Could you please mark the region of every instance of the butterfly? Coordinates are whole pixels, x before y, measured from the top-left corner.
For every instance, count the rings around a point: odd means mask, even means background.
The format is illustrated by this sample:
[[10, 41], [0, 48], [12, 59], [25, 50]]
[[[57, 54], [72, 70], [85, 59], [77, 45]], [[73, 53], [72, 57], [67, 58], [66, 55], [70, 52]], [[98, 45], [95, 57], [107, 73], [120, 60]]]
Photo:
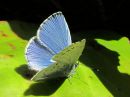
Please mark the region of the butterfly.
[[71, 76], [71, 72], [73, 72], [77, 66], [77, 62], [82, 53], [85, 46], [85, 44], [86, 40], [84, 39], [78, 42], [74, 43], [72, 43], [70, 32], [68, 25], [63, 14], [59, 10], [59, 12], [54, 13], [47, 18], [47, 19], [43, 21], [37, 31], [37, 35], [31, 38], [28, 43], [25, 50], [25, 56], [28, 63], [29, 68], [37, 72], [32, 78], [31, 80], [38, 81], [43, 81], [49, 79], [57, 78], [62, 77], [69, 77], [70, 74]]

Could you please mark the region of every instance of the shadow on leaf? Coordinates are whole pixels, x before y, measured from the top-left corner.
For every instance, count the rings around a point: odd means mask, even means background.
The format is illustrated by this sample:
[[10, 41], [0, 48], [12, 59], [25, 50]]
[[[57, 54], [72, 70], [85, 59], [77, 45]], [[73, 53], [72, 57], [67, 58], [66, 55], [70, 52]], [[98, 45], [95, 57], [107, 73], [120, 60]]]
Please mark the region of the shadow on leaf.
[[[43, 82], [40, 82], [32, 84], [25, 92], [24, 95], [33, 95], [37, 96], [44, 95], [50, 95], [54, 93], [62, 84], [66, 78], [59, 78], [57, 79], [53, 79], [47, 80]], [[20, 65], [22, 66], [16, 68], [15, 71], [19, 74], [24, 78], [28, 80], [30, 80], [36, 72], [32, 71], [29, 70], [27, 65], [25, 63], [24, 65]]]
[[24, 64], [22, 65], [21, 66], [16, 68], [15, 71], [19, 74], [24, 78], [28, 80], [30, 80], [32, 77], [36, 72], [32, 71], [28, 69], [28, 65]]
[[130, 91], [129, 93], [130, 88], [130, 84], [129, 86], [130, 80], [130, 75], [126, 74], [120, 73], [118, 69], [118, 66], [120, 66], [119, 60], [119, 56], [120, 56], [117, 52], [113, 51], [110, 50], [106, 48], [102, 45], [98, 44], [95, 40], [93, 40], [89, 41], [86, 45], [86, 47], [83, 54], [80, 59], [81, 63], [82, 62], [91, 68], [98, 77], [100, 80], [108, 90], [112, 93], [114, 97], [130, 97]]
[[42, 82], [32, 84], [29, 88], [29, 89], [26, 90], [24, 94], [25, 95], [27, 96], [28, 95], [43, 96], [48, 96], [52, 94], [61, 86], [65, 79], [66, 78], [60, 78], [58, 79], [53, 79]]
[[36, 35], [36, 30], [37, 32], [38, 25], [34, 24], [32, 24], [20, 21], [9, 21], [9, 25], [10, 25], [12, 30], [14, 31], [16, 35], [23, 39], [28, 40], [32, 37]]

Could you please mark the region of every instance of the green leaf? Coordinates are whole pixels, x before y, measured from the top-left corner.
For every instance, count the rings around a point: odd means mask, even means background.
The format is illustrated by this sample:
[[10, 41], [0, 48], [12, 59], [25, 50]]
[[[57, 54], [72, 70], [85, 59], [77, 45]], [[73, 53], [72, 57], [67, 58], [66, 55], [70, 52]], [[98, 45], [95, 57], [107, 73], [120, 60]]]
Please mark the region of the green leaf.
[[82, 56], [80, 57], [80, 61], [79, 65], [76, 70], [76, 72], [72, 77], [67, 79], [63, 79], [51, 80], [40, 83], [36, 83], [30, 80], [32, 76], [29, 71], [27, 65], [26, 66], [27, 63], [25, 59], [24, 54], [25, 47], [27, 43], [26, 39], [28, 39], [37, 33], [35, 28], [38, 26], [22, 22], [12, 22], [0, 21], [0, 76], [0, 97], [130, 97], [130, 92], [129, 94], [130, 86], [130, 75], [129, 77], [130, 71], [129, 72], [130, 67], [129, 65], [130, 49], [129, 42], [127, 38], [114, 33], [107, 33], [103, 32], [106, 34], [101, 33], [97, 35], [97, 34], [93, 33], [89, 34], [84, 33], [74, 34], [72, 35], [72, 39], [76, 41], [86, 38], [87, 40], [86, 47], [84, 51]]

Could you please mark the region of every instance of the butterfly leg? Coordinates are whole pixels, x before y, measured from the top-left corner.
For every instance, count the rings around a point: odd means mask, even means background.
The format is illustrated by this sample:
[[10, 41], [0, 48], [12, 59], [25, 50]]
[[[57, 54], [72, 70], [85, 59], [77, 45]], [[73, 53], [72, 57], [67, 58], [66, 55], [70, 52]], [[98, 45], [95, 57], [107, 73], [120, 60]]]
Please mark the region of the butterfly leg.
[[77, 61], [77, 63], [73, 65], [72, 70], [71, 70], [69, 75], [67, 76], [70, 77], [71, 77], [75, 74], [77, 66], [79, 65], [79, 61]]

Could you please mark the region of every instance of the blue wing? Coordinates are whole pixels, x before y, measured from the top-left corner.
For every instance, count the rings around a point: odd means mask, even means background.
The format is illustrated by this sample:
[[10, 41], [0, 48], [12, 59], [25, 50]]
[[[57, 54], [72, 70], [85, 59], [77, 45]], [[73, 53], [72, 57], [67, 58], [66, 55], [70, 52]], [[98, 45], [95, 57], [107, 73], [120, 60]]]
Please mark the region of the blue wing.
[[63, 12], [59, 12], [55, 13], [48, 17], [40, 26], [38, 30], [37, 36], [39, 41], [45, 46], [49, 48], [56, 54], [58, 53], [66, 47], [70, 45], [72, 43], [69, 29], [65, 19], [62, 13]]
[[41, 45], [40, 44], [37, 40], [36, 37], [33, 37], [29, 42], [26, 48], [25, 54], [26, 53], [25, 55], [27, 60], [29, 64], [29, 67], [33, 70], [39, 71], [43, 69], [44, 68], [45, 68], [49, 65], [53, 63], [52, 61], [51, 63], [51, 59], [54, 54], [54, 53], [48, 50], [49, 49]]

